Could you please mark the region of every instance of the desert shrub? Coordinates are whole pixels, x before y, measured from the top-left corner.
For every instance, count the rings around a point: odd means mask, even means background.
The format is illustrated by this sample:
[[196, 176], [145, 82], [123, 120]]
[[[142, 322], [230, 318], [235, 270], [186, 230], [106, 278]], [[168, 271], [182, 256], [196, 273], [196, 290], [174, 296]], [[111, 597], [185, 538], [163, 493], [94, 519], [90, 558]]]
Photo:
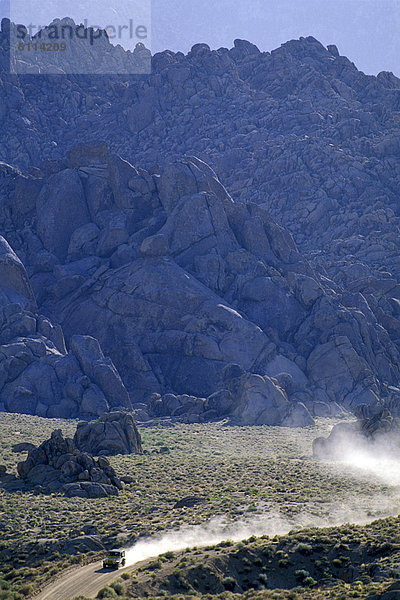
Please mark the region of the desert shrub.
[[311, 545], [306, 543], [299, 543], [294, 549], [294, 551], [296, 551], [304, 555], [310, 555], [313, 551], [313, 549]]
[[285, 568], [289, 566], [289, 561], [286, 559], [281, 559], [280, 561], [279, 559], [278, 566], [281, 568]]
[[266, 574], [265, 573], [261, 573], [258, 578], [261, 584], [265, 586], [266, 587], [268, 582], [268, 578]]
[[215, 547], [219, 548], [217, 547], [221, 548], [233, 546], [233, 542], [230, 540], [226, 540], [221, 542]]
[[113, 588], [109, 587], [103, 587], [99, 592], [97, 596], [97, 598], [101, 600], [105, 598], [116, 598], [117, 596], [117, 594]]
[[295, 572], [295, 576], [298, 581], [304, 581], [308, 576], [309, 578], [310, 574], [307, 570], [302, 569], [300, 570], [296, 570]]
[[26, 597], [32, 594], [33, 590], [33, 589], [32, 585], [28, 584], [26, 584], [20, 587], [20, 592]]
[[115, 582], [111, 584], [111, 586], [115, 591], [117, 594], [118, 595], [122, 595], [123, 591], [123, 587], [121, 583], [119, 582]]
[[313, 587], [317, 585], [317, 583], [315, 579], [313, 577], [309, 576], [303, 580], [302, 585], [306, 587]]
[[342, 561], [338, 558], [334, 558], [332, 562], [333, 566], [337, 567], [335, 568], [340, 568], [342, 565]]
[[331, 578], [332, 576], [332, 574], [328, 568], [327, 568], [323, 570], [323, 577], [326, 578]]
[[232, 577], [225, 577], [222, 581], [222, 585], [224, 586], [225, 590], [229, 591], [233, 591], [236, 585], [236, 580]]

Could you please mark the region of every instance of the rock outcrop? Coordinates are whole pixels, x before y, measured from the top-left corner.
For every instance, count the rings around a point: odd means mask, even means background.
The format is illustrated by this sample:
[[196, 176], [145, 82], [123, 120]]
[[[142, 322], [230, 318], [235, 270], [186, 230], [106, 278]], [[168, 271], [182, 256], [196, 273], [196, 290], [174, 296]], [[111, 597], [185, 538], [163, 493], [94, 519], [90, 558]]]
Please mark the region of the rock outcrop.
[[88, 423], [84, 422], [78, 423], [76, 432], [74, 436], [74, 444], [80, 450], [97, 456], [102, 455], [129, 454], [134, 453], [142, 454], [141, 436], [137, 428], [132, 414], [125, 412], [112, 412], [101, 415], [97, 421]]
[[[66, 75], [62, 86], [52, 86], [52, 79], [44, 74], [33, 83], [30, 75], [7, 76], [5, 67], [1, 80], [3, 129], [0, 133], [0, 143], [7, 161], [21, 168], [41, 167], [49, 172], [63, 165], [75, 168], [77, 163], [63, 159], [74, 143], [88, 144], [107, 139], [115, 152], [140, 166], [163, 172], [166, 162], [194, 153], [210, 163], [238, 200], [252, 199], [255, 203], [265, 205], [277, 221], [291, 230], [298, 244], [327, 269], [330, 277], [355, 279], [352, 263], [371, 268], [379, 280], [379, 262], [383, 257], [395, 265], [397, 254], [392, 234], [398, 223], [396, 203], [397, 173], [399, 125], [397, 120], [399, 79], [385, 71], [374, 77], [365, 75], [332, 44], [326, 47], [310, 36], [289, 41], [271, 52], [262, 52], [247, 42], [235, 40], [233, 48], [212, 50], [206, 45], [197, 45], [186, 56], [168, 51], [156, 54], [151, 61], [151, 76], [129, 77], [129, 62], [136, 66], [137, 50], [132, 54], [117, 51], [103, 38], [89, 50], [102, 58], [95, 61], [91, 53], [87, 60], [94, 77], [86, 78]], [[96, 68], [109, 62], [109, 73], [126, 73], [115, 78], [96, 76]], [[10, 24], [3, 20], [0, 46], [5, 54]], [[36, 55], [24, 57], [25, 64], [43, 59]], [[91, 165], [102, 163], [103, 156], [92, 156]], [[79, 46], [75, 55], [84, 64], [85, 58]]]
[[35, 445], [29, 442], [22, 442], [20, 443], [14, 444], [12, 447], [12, 451], [15, 453], [30, 452], [30, 451], [35, 449], [36, 447]]
[[101, 456], [96, 460], [88, 452], [82, 452], [76, 448], [72, 439], [63, 437], [61, 430], [54, 430], [50, 439], [42, 443], [39, 447], [29, 451], [27, 459], [23, 462], [18, 463], [17, 469], [19, 475], [24, 482], [31, 486], [39, 486], [42, 491], [64, 493], [67, 497], [97, 498], [118, 495], [119, 491], [123, 489], [124, 485], [116, 475], [107, 458]]

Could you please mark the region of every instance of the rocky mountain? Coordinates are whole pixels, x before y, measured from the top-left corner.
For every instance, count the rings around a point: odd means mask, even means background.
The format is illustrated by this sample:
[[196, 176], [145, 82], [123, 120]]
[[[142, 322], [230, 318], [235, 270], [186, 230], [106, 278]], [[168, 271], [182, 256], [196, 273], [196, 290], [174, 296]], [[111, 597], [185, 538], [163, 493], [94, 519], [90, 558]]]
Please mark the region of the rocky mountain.
[[[3, 361], [14, 359], [42, 335], [36, 320], [46, 319], [55, 339], [41, 340], [46, 355], [35, 357], [5, 377], [0, 397], [7, 410], [18, 410], [21, 393], [34, 414], [52, 415], [54, 400], [27, 376], [60, 360], [50, 357], [58, 352], [69, 366], [56, 380], [57, 416], [99, 414], [110, 408], [134, 406], [151, 415], [174, 414], [197, 420], [226, 415], [240, 423], [311, 424], [313, 415], [337, 414], [386, 397], [398, 398], [400, 325], [399, 249], [397, 191], [400, 81], [390, 74], [367, 77], [332, 46], [325, 48], [313, 38], [301, 38], [265, 54], [248, 42], [236, 40], [234, 48], [215, 51], [200, 43], [187, 55], [166, 51], [152, 57], [152, 75], [103, 77], [66, 75], [57, 86], [50, 77], [1, 74], [3, 127], [1, 132], [0, 229], [4, 237], [5, 275], [2, 300], [5, 323], [17, 304], [22, 320], [36, 319], [34, 330], [11, 330], [1, 350]], [[1, 44], [5, 49], [9, 24], [3, 21]], [[10, 408], [9, 397], [18, 398]]]

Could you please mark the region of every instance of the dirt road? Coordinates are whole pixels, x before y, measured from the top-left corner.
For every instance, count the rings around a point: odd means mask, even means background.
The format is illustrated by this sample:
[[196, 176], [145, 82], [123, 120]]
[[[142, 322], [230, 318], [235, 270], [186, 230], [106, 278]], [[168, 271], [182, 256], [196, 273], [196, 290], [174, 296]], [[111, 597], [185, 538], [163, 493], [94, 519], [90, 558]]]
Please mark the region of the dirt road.
[[109, 584], [120, 574], [127, 571], [131, 571], [139, 565], [139, 563], [115, 570], [104, 570], [102, 567], [102, 562], [98, 561], [69, 571], [44, 588], [35, 598], [35, 600], [71, 600], [76, 597], [81, 595], [90, 598], [95, 598], [100, 589]]

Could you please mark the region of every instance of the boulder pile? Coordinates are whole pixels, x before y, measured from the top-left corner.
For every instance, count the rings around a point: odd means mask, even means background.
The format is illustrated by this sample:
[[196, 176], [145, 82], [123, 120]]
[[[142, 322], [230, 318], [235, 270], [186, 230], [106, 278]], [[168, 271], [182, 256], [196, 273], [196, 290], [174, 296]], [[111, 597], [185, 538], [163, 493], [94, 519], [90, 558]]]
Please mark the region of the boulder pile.
[[39, 486], [43, 491], [64, 493], [67, 497], [98, 498], [117, 495], [125, 486], [116, 475], [107, 458], [103, 456], [96, 459], [88, 453], [77, 449], [72, 439], [63, 437], [61, 430], [54, 430], [50, 439], [43, 442], [39, 447], [29, 451], [27, 459], [17, 465], [18, 473], [22, 480], [30, 486]]

